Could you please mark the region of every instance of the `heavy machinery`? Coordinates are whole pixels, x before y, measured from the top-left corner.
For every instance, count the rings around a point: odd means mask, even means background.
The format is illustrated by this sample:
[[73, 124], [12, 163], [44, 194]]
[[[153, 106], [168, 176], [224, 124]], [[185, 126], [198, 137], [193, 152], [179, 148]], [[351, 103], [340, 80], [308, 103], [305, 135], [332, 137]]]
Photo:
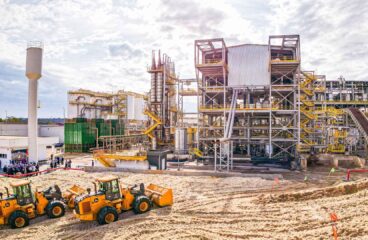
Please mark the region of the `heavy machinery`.
[[108, 176], [99, 178], [93, 183], [95, 188], [95, 193], [91, 195], [91, 189], [87, 189], [88, 194], [77, 196], [75, 200], [75, 208], [74, 212], [76, 217], [83, 221], [91, 221], [96, 220], [100, 224], [108, 224], [118, 220], [118, 214], [124, 211], [132, 210], [137, 214], [145, 213], [150, 210], [153, 205], [153, 203], [160, 207], [169, 206], [173, 204], [173, 194], [172, 189], [165, 188], [152, 184], [145, 188], [143, 184], [139, 184], [139, 190], [137, 185], [124, 187], [120, 186], [118, 177], [112, 176]]
[[37, 188], [33, 196], [30, 181], [26, 180], [22, 180], [9, 185], [13, 188], [13, 194], [9, 194], [9, 190], [6, 186], [7, 197], [3, 199], [3, 194], [0, 192], [0, 225], [9, 224], [13, 228], [21, 228], [29, 225], [29, 219], [35, 218], [38, 216], [46, 214], [49, 218], [57, 218], [62, 217], [65, 213], [65, 206], [62, 200], [62, 195], [59, 187], [56, 184], [53, 191], [51, 187], [44, 191], [39, 191]]
[[73, 186], [65, 191], [62, 195], [63, 202], [71, 209], [74, 209], [75, 207], [75, 198], [78, 196], [83, 194], [87, 192], [87, 190], [77, 185], [73, 185]]

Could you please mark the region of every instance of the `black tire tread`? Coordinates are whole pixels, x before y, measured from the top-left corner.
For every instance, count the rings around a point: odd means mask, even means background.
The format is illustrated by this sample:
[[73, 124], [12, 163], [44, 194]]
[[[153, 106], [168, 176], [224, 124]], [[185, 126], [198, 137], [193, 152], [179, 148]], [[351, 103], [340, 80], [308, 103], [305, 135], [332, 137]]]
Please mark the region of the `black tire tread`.
[[97, 215], [97, 222], [101, 225], [108, 224], [105, 222], [105, 218], [106, 214], [111, 213], [113, 213], [115, 217], [114, 221], [117, 221], [118, 219], [118, 213], [116, 209], [112, 207], [108, 206], [104, 206], [106, 207], [101, 208]]
[[[50, 201], [48, 205], [46, 207], [46, 213], [49, 218], [59, 218], [65, 215], [65, 206], [63, 202], [58, 200], [53, 200], [51, 201]], [[54, 216], [52, 212], [52, 209], [56, 206], [60, 206], [62, 209], [62, 214], [59, 216]]]
[[25, 225], [22, 227], [25, 227], [29, 225], [29, 219], [28, 215], [24, 212], [20, 210], [17, 210], [13, 212], [10, 216], [8, 220], [8, 222], [12, 229], [13, 228], [17, 228], [17, 226], [15, 224], [15, 219], [19, 217], [23, 217], [25, 220]]
[[[152, 204], [151, 200], [146, 196], [144, 195], [139, 195], [135, 197], [133, 204], [133, 212], [137, 214], [140, 214], [150, 211]], [[144, 201], [148, 203], [149, 205], [148, 209], [145, 211], [144, 212], [140, 211], [139, 206], [142, 201]]]

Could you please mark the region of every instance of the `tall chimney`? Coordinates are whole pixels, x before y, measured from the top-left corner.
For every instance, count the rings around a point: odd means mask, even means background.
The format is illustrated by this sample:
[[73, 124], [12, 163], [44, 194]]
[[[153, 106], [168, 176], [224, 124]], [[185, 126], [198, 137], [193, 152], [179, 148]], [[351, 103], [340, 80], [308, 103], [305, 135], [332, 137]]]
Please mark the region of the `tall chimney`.
[[28, 101], [28, 154], [30, 162], [38, 162], [38, 147], [37, 143], [38, 133], [37, 108], [37, 104], [38, 100], [37, 98], [38, 82], [42, 75], [42, 59], [43, 51], [42, 42], [29, 42], [27, 47], [26, 68], [26, 75], [29, 80]]

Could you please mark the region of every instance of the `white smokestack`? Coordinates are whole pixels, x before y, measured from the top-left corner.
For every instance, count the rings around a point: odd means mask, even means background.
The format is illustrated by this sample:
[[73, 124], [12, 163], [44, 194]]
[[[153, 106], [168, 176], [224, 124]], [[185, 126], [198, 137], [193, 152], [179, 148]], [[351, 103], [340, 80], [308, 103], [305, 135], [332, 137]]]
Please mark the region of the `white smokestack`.
[[29, 161], [38, 162], [38, 147], [37, 143], [38, 133], [37, 108], [38, 99], [37, 101], [38, 80], [42, 75], [42, 56], [43, 50], [41, 42], [30, 42], [27, 47], [26, 70], [26, 75], [29, 80], [28, 105], [28, 147]]

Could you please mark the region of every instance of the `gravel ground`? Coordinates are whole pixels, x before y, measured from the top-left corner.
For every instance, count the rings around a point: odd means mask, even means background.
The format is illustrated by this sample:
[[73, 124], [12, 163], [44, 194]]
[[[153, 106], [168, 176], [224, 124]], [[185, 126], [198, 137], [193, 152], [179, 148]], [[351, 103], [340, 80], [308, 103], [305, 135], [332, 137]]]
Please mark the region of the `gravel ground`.
[[[221, 178], [206, 176], [202, 177], [123, 173], [113, 173], [121, 178], [122, 182], [130, 184], [142, 182], [146, 184], [153, 183], [166, 187], [171, 187], [174, 191], [174, 206], [164, 208], [155, 208], [147, 214], [135, 215], [131, 212], [127, 212], [120, 215], [119, 221], [106, 225], [100, 226], [94, 222], [81, 222], [70, 212], [60, 219], [47, 219], [45, 216], [32, 220], [30, 226], [23, 229], [11, 229], [6, 226], [0, 226], [0, 238], [13, 239], [126, 239], [301, 239], [333, 239], [329, 214], [335, 212], [339, 219], [337, 224], [339, 239], [368, 239], [368, 179], [362, 179], [349, 183], [345, 183], [340, 180], [326, 181], [319, 180], [307, 182], [289, 177], [284, 180], [275, 181], [258, 178], [231, 177]], [[30, 178], [33, 188], [37, 187], [46, 188], [52, 184], [58, 184], [63, 191], [74, 184], [93, 188], [91, 181], [96, 177], [107, 173], [88, 173], [76, 171], [57, 171], [52, 173]], [[4, 188], [12, 179], [0, 178], [0, 189], [4, 192]]]

